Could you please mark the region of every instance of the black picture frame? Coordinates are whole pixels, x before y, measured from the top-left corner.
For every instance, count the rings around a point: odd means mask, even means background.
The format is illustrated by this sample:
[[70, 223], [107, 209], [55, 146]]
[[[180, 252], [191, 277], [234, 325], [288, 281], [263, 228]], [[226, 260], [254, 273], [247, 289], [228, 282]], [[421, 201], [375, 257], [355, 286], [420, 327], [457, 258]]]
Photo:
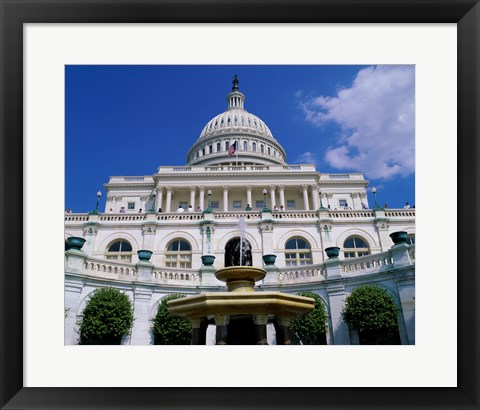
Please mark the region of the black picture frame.
[[[0, 341], [0, 405], [2, 409], [210, 409], [450, 409], [479, 409], [479, 253], [479, 182], [480, 10], [479, 0], [333, 0], [299, 1], [263, 0], [252, 2], [236, 0], [156, 0], [96, 1], [0, 0], [1, 33], [0, 136], [0, 290], [1, 294]], [[446, 236], [441, 246], [457, 246], [458, 256], [458, 387], [452, 388], [132, 388], [23, 388], [23, 280], [22, 275], [23, 245], [23, 149], [23, 23], [83, 23], [155, 23], [168, 22], [201, 23], [275, 22], [292, 23], [458, 23], [458, 205], [464, 207], [464, 212], [458, 212], [458, 244], [449, 243]], [[218, 363], [218, 370], [228, 376], [228, 367]], [[439, 344], [445, 330], [439, 329]], [[449, 265], [456, 262], [446, 259]]]

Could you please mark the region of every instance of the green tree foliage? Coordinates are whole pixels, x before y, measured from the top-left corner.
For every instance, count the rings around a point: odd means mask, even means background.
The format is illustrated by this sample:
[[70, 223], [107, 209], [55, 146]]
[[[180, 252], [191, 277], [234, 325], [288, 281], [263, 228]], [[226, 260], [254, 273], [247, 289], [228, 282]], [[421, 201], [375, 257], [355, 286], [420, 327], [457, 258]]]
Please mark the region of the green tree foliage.
[[347, 323], [349, 327], [355, 330], [359, 333], [361, 344], [399, 344], [398, 328], [397, 319], [398, 310], [394, 303], [393, 298], [388, 294], [386, 290], [374, 285], [364, 285], [357, 288], [347, 297], [345, 306], [342, 310], [343, 320]]
[[167, 304], [168, 301], [184, 297], [186, 296], [182, 294], [172, 294], [163, 297], [159, 306], [156, 316], [153, 321], [153, 331], [155, 339], [155, 344], [168, 345], [182, 345], [191, 344], [192, 330], [192, 326], [188, 320], [170, 315]]
[[305, 345], [311, 345], [326, 344], [327, 316], [326, 310], [320, 296], [315, 293], [306, 291], [296, 293], [300, 296], [309, 297], [315, 299], [315, 305], [314, 309], [305, 315], [293, 321], [290, 326], [290, 330], [293, 336], [293, 343], [297, 344], [301, 343]]
[[133, 322], [133, 308], [130, 300], [127, 295], [114, 288], [99, 288], [93, 291], [83, 312], [83, 318], [78, 321], [80, 337], [79, 344], [98, 345], [117, 345], [121, 343], [121, 339], [130, 332]]

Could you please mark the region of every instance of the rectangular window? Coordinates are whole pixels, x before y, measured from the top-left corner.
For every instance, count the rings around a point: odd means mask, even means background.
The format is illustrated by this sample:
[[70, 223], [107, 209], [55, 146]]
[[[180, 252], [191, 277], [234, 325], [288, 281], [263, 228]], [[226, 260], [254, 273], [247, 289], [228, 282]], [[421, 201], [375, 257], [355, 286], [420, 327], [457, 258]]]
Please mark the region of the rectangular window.
[[225, 144], [225, 151], [228, 151], [229, 149], [229, 141], [226, 141]]
[[343, 207], [347, 207], [347, 200], [345, 199], [340, 199], [339, 202], [339, 206], [345, 208]]
[[211, 201], [211, 208], [218, 209], [219, 207], [219, 201]]
[[240, 201], [233, 201], [233, 208], [241, 208], [242, 206], [242, 202]]
[[209, 145], [209, 152], [210, 154], [213, 153], [213, 145]]
[[183, 202], [179, 202], [179, 206], [180, 206], [185, 210], [187, 210], [188, 204], [187, 206], [187, 202], [185, 202], [181, 201]]
[[219, 152], [221, 151], [221, 144], [219, 143], [217, 143], [217, 146], [216, 151]]
[[295, 200], [287, 200], [287, 208], [295, 208], [296, 206]]
[[205, 156], [205, 148], [202, 148], [202, 156]]
[[263, 200], [256, 200], [256, 208], [263, 208], [264, 202], [263, 204]]
[[128, 202], [127, 208], [130, 210], [134, 210], [135, 208], [135, 202]]

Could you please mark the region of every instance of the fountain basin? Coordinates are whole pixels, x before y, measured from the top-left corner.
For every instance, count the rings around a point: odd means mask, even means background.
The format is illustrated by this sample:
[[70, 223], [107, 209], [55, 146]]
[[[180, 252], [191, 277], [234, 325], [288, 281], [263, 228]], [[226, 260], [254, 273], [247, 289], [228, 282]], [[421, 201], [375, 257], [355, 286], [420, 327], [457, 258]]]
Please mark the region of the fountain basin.
[[227, 284], [227, 290], [230, 292], [254, 292], [254, 288], [255, 282], [263, 279], [266, 275], [266, 271], [262, 269], [249, 266], [232, 266], [217, 270], [215, 273], [217, 279]]
[[198, 295], [172, 300], [168, 303], [169, 311], [172, 315], [183, 317], [189, 320], [218, 315], [226, 315], [230, 316], [239, 315], [252, 315], [259, 316], [272, 315], [282, 317], [288, 317], [293, 319], [307, 313], [313, 309], [315, 304], [314, 299], [306, 297], [277, 292], [249, 292], [245, 293], [237, 292], [217, 292], [213, 293], [203, 293]]

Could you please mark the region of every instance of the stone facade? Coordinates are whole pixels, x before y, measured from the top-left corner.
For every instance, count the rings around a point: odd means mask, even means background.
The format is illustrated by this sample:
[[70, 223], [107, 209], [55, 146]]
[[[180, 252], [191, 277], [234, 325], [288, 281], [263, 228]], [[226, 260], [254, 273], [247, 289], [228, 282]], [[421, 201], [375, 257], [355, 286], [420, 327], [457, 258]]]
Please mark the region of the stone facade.
[[[76, 322], [81, 315], [89, 294], [98, 287], [111, 286], [122, 290], [131, 298], [135, 311], [135, 324], [124, 344], [141, 345], [152, 344], [151, 323], [161, 298], [170, 293], [194, 294], [226, 289], [215, 277], [214, 270], [225, 266], [226, 246], [243, 233], [250, 250], [252, 266], [264, 267], [262, 255], [276, 254], [276, 265], [267, 267], [268, 275], [257, 287], [257, 291], [270, 290], [292, 293], [307, 290], [318, 293], [325, 304], [329, 316], [327, 344], [356, 344], [359, 339], [342, 320], [341, 313], [346, 297], [359, 285], [373, 283], [385, 288], [393, 298], [399, 310], [398, 325], [402, 344], [414, 344], [415, 340], [415, 245], [415, 209], [386, 209], [368, 206], [367, 182], [362, 174], [323, 174], [310, 164], [290, 165], [285, 162], [286, 154], [265, 123], [244, 110], [244, 95], [236, 88], [227, 96], [228, 110], [209, 121], [187, 155], [187, 166], [161, 167], [151, 176], [113, 176], [105, 185], [107, 199], [104, 213], [65, 214], [65, 237], [83, 237], [86, 241], [81, 251], [70, 249], [65, 255], [65, 344], [75, 344], [78, 338]], [[394, 244], [388, 235], [398, 231], [408, 232], [410, 244]], [[339, 258], [328, 259], [324, 249], [334, 246], [341, 248]], [[137, 250], [152, 250], [150, 262], [138, 261]], [[202, 255], [215, 255], [214, 267], [202, 267]], [[275, 332], [270, 325], [267, 333], [269, 343], [275, 343]], [[215, 328], [211, 325], [207, 333], [207, 343], [213, 341]], [[229, 157], [228, 152], [235, 142], [238, 150]], [[297, 248], [292, 248], [292, 239], [298, 238]], [[171, 250], [181, 242], [184, 249]], [[180, 206], [186, 212], [176, 212]]]

